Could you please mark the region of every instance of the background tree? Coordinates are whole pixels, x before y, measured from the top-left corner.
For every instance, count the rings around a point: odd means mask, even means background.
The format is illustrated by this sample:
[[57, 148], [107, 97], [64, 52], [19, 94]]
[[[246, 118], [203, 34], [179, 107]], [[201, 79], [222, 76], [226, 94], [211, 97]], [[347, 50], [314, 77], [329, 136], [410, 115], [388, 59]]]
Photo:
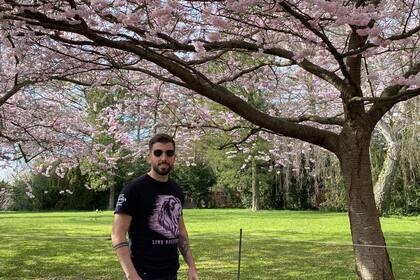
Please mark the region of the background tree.
[[88, 120], [94, 128], [95, 133], [92, 137], [91, 144], [91, 153], [82, 160], [82, 167], [87, 176], [87, 184], [91, 189], [104, 191], [109, 189], [108, 209], [113, 209], [115, 205], [116, 188], [118, 183], [126, 178], [128, 173], [133, 172], [128, 169], [134, 159], [135, 154], [128, 150], [125, 144], [130, 142], [123, 138], [128, 138], [127, 128], [123, 125], [123, 116], [119, 113], [124, 109], [118, 110], [117, 99], [124, 99], [124, 92], [119, 91], [113, 94], [97, 90], [93, 90], [86, 93], [86, 98], [88, 109]]
[[0, 181], [0, 210], [6, 210], [10, 209], [13, 202], [12, 197], [11, 199], [12, 189], [12, 185], [4, 181]]
[[[411, 103], [404, 103], [397, 106], [378, 124], [378, 128], [371, 146], [373, 162], [374, 177], [376, 180], [374, 187], [376, 204], [380, 214], [391, 213], [399, 213], [403, 212], [408, 213], [418, 211], [418, 203], [412, 204], [415, 200], [415, 188], [411, 188], [416, 184], [417, 172], [415, 168], [419, 157], [417, 140], [415, 135], [418, 130], [418, 125], [416, 121], [418, 117], [418, 102]], [[401, 195], [406, 197], [407, 204], [400, 200]], [[393, 114], [393, 118], [389, 117]], [[406, 177], [409, 173], [409, 178]]]
[[85, 210], [106, 209], [106, 195], [103, 193], [91, 191], [84, 186], [86, 182], [86, 177], [81, 174], [80, 168], [76, 168], [68, 170], [63, 178], [52, 171], [60, 163], [56, 162], [51, 165], [50, 163], [44, 164], [42, 168], [42, 163], [38, 162], [39, 168], [43, 172], [38, 172], [34, 171], [25, 173], [25, 175], [10, 184], [14, 186], [10, 191], [12, 202], [10, 206], [7, 210], [22, 210], [27, 211], [38, 210]]
[[201, 159], [197, 159], [191, 162], [182, 162], [178, 163], [172, 175], [181, 185], [185, 194], [186, 198], [186, 207], [196, 207], [200, 208], [205, 207], [210, 207], [211, 195], [210, 191], [212, 186], [216, 183], [216, 177], [213, 171], [207, 162], [206, 162]]

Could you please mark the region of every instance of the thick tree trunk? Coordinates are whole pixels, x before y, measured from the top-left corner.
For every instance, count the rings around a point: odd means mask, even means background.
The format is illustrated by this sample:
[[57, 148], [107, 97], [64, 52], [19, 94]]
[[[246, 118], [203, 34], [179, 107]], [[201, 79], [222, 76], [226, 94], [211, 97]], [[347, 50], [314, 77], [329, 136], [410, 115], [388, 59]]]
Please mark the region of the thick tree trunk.
[[374, 200], [373, 186], [369, 153], [369, 147], [371, 131], [356, 130], [349, 127], [345, 127], [340, 136], [340, 140], [339, 157], [347, 193], [348, 212], [351, 229], [352, 239], [354, 247], [356, 271], [359, 279], [368, 280], [393, 280], [394, 278], [387, 250], [385, 247], [385, 242]]
[[375, 202], [379, 215], [382, 216], [388, 204], [389, 200], [391, 186], [392, 186], [397, 169], [400, 156], [400, 145], [396, 140], [390, 128], [387, 124], [382, 121], [378, 122], [378, 127], [384, 137], [385, 137], [387, 145], [387, 150], [384, 162], [380, 173], [378, 179], [375, 184], [374, 189]]
[[261, 209], [260, 208], [259, 187], [257, 175], [257, 165], [255, 157], [253, 157], [252, 160], [252, 184], [252, 211], [258, 211]]
[[109, 194], [108, 205], [107, 209], [109, 210], [113, 210], [115, 205], [115, 187], [116, 186], [112, 185], [109, 190]]

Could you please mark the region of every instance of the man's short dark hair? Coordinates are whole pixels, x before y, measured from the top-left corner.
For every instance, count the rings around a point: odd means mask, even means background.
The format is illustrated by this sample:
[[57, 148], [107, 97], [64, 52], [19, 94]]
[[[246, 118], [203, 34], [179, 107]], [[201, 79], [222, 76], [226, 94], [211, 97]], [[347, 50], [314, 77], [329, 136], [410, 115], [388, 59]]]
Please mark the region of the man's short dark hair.
[[161, 143], [165, 144], [168, 143], [172, 143], [175, 150], [175, 143], [174, 139], [170, 135], [162, 133], [161, 133], [153, 136], [149, 141], [149, 150], [152, 150], [153, 145], [156, 143]]

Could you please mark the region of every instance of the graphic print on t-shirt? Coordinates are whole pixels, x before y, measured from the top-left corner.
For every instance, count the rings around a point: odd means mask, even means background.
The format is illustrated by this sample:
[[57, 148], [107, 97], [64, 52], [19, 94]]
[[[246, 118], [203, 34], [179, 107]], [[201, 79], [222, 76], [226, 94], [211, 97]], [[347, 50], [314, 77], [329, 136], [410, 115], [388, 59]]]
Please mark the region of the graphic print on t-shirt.
[[121, 193], [118, 198], [116, 206], [117, 210], [118, 209], [123, 206], [124, 202], [128, 200], [125, 198], [125, 194]]
[[179, 224], [178, 224], [182, 209], [181, 201], [177, 198], [171, 195], [161, 195], [157, 196], [152, 215], [150, 216], [149, 223], [150, 229], [168, 238], [177, 238], [178, 236]]

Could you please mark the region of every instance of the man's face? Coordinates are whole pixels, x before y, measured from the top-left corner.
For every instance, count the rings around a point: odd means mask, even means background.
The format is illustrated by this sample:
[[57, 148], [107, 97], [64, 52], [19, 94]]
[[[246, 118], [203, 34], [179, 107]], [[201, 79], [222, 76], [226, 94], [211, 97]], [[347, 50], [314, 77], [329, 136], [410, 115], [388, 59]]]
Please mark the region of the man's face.
[[151, 164], [152, 169], [158, 174], [163, 176], [168, 174], [173, 166], [175, 161], [175, 151], [174, 147], [172, 143], [155, 143], [152, 148], [149, 152], [149, 160]]

